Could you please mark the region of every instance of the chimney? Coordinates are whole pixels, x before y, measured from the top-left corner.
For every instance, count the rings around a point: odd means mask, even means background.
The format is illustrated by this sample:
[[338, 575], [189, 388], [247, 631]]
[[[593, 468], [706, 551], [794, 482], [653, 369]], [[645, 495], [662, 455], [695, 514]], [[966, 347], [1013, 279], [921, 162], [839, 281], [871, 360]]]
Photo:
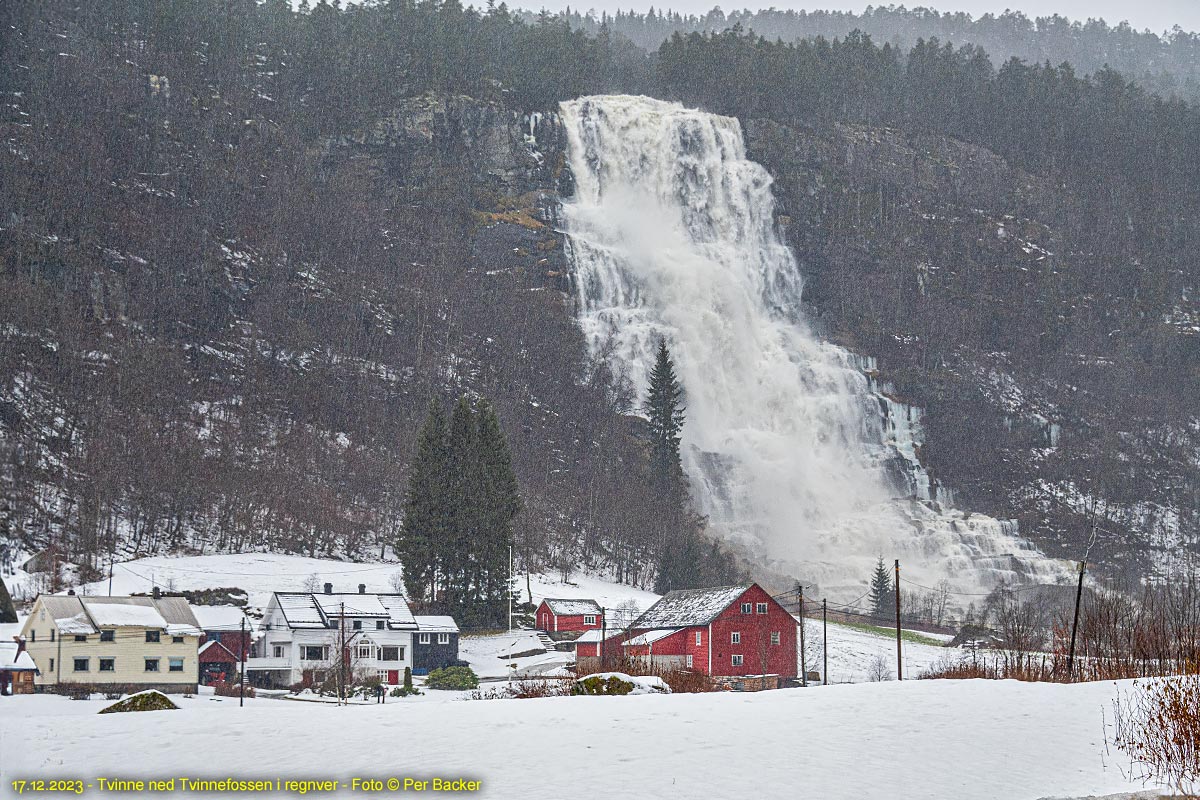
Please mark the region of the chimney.
[[160, 587], [154, 586], [152, 590], [152, 595], [153, 599], [157, 600], [161, 598], [161, 592]]
[[333, 584], [328, 582], [324, 584], [324, 593], [330, 596], [333, 592]]
[[366, 594], [366, 584], [359, 584], [358, 586], [358, 590], [359, 594]]
[[16, 642], [17, 646], [16, 656], [18, 657], [25, 651], [26, 645], [26, 638], [20, 635], [15, 635], [11, 638]]

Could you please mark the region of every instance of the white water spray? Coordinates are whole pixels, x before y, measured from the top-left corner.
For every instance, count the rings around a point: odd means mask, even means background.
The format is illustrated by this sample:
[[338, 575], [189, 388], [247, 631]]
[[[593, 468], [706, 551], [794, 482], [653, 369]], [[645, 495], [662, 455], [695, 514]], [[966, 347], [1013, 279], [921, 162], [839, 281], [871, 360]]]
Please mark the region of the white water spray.
[[778, 567], [820, 582], [830, 594], [858, 594], [878, 555], [901, 558], [909, 576], [924, 583], [948, 577], [958, 586], [987, 587], [997, 579], [1054, 580], [1063, 570], [1017, 536], [1015, 524], [944, 509], [931, 494], [929, 478], [914, 456], [920, 435], [918, 412], [893, 402], [875, 389], [867, 361], [816, 337], [802, 318], [802, 278], [796, 261], [776, 232], [770, 175], [747, 158], [738, 121], [643, 97], [600, 95], [562, 104], [577, 195], [563, 210], [578, 290], [579, 320], [594, 357], [607, 357], [627, 372], [643, 398], [659, 337], [667, 339], [686, 393], [687, 419], [683, 442], [684, 466], [713, 531], [750, 549]]

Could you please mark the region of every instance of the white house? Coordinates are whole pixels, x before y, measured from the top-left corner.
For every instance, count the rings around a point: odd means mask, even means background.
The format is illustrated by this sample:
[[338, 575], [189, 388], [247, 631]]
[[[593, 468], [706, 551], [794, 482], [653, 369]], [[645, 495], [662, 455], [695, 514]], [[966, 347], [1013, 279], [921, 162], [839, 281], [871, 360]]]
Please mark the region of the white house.
[[327, 583], [323, 593], [299, 592], [276, 592], [267, 605], [252, 656], [247, 663], [247, 677], [258, 685], [287, 686], [306, 681], [319, 682], [338, 666], [337, 651], [344, 645], [344, 663], [354, 675], [373, 674], [388, 684], [400, 684], [405, 668], [413, 667], [413, 635], [418, 625], [404, 597], [399, 594], [368, 594], [361, 584], [358, 593], [334, 593], [332, 585]]

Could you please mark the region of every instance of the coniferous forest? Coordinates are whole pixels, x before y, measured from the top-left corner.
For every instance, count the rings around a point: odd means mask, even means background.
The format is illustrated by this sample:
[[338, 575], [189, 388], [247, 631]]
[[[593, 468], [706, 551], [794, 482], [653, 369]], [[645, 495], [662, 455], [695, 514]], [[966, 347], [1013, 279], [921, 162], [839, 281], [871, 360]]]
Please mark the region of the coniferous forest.
[[[1200, 283], [1200, 112], [1195, 105], [1195, 35], [1153, 38], [1124, 29], [1046, 25], [1036, 61], [985, 50], [1000, 34], [976, 25], [891, 12], [879, 42], [865, 33], [883, 17], [853, 18], [858, 29], [827, 38], [758, 17], [699, 22], [653, 15], [599, 21], [464, 6], [456, 0], [291, 4], [285, 0], [136, 0], [118, 4], [45, 1], [0, 9], [0, 130], [0, 442], [6, 464], [3, 513], [11, 540], [30, 552], [50, 545], [93, 575], [115, 555], [253, 549], [376, 557], [395, 545], [413, 596], [486, 603], [506, 577], [509, 542], [519, 564], [564, 574], [585, 567], [658, 589], [719, 582], [741, 575], [730, 554], [707, 539], [679, 473], [679, 430], [687, 418], [664, 349], [650, 399], [633, 396], [627, 378], [592, 362], [573, 320], [569, 276], [545, 264], [561, 250], [552, 222], [525, 213], [561, 176], [555, 163], [536, 165], [546, 180], [516, 189], [511, 176], [477, 170], [468, 152], [493, 131], [582, 94], [645, 93], [737, 117], [752, 135], [799, 130], [814, 146], [771, 164], [786, 201], [791, 171], [820, 176], [819, 207], [792, 238], [812, 276], [808, 297], [819, 323], [842, 342], [882, 359], [899, 391], [932, 411], [925, 461], [982, 511], [1017, 518], [1035, 509], [1014, 454], [1034, 449], [1019, 426], [964, 389], [969, 364], [1002, 357], [1009, 371], [1054, 385], [1064, 445], [1046, 469], [1114, 506], [1154, 494], [1187, 528], [1196, 522], [1200, 358], [1195, 287]], [[847, 183], [818, 143], [881, 140], [892, 135], [933, 153], [953, 147], [996, 159], [1014, 175], [1013, 204], [1059, 226], [1042, 244], [1049, 258], [1014, 279], [990, 262], [983, 236], [959, 228], [946, 240], [901, 220], [908, 197], [902, 182]], [[823, 257], [823, 236], [858, 245], [885, 228], [898, 239], [922, 241], [957, 270], [901, 290], [881, 256], [853, 267]], [[1069, 63], [1093, 41], [1124, 42], [1125, 75], [1096, 62]], [[1111, 526], [1123, 547], [1147, 533], [1126, 519]], [[1082, 523], [1072, 510], [1040, 532], [1050, 539]], [[461, 537], [476, 537], [476, 561], [455, 562]], [[487, 243], [494, 222], [530, 239]], [[956, 184], [949, 201], [970, 213], [971, 188]], [[425, 144], [406, 150], [390, 145], [398, 131]], [[964, 430], [980, 438], [968, 452], [959, 447]], [[938, 165], [951, 184], [959, 164]]]

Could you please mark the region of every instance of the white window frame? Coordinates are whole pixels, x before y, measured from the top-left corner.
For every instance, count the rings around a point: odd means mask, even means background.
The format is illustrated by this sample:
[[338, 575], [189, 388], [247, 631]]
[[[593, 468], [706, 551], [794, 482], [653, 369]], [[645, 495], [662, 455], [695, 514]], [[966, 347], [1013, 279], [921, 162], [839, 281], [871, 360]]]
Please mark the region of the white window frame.
[[[301, 645], [300, 660], [310, 662], [327, 660], [326, 647], [321, 645]], [[320, 650], [320, 657], [315, 659], [308, 657], [308, 651], [312, 649]]]
[[285, 657], [284, 650], [284, 645], [276, 644], [271, 647], [273, 647], [273, 658], [281, 659]]
[[[98, 672], [115, 672], [115, 657], [98, 657]], [[110, 669], [104, 669], [104, 662], [106, 661], [111, 662], [112, 665]]]
[[703, 631], [695, 631], [695, 646], [703, 646]]
[[[144, 672], [160, 673], [161, 671], [160, 657], [144, 657]], [[151, 668], [151, 664], [153, 664], [153, 668]]]
[[368, 643], [365, 644], [361, 643], [356, 648], [356, 657], [361, 660], [370, 660], [374, 658], [374, 647]]
[[[90, 672], [90, 658], [86, 657], [73, 657], [73, 672]], [[81, 670], [79, 667], [79, 662], [83, 662], [84, 666]]]
[[753, 604], [748, 602], [741, 603], [741, 613], [747, 615], [752, 614]]
[[731, 657], [731, 665], [736, 667], [743, 666], [743, 656], [740, 654], [733, 654]]
[[741, 631], [732, 631], [731, 634], [731, 644], [736, 645], [741, 643]]
[[781, 632], [775, 631], [770, 633], [770, 639], [771, 645], [777, 646], [781, 644]]
[[692, 669], [694, 665], [694, 658], [692, 654], [687, 654], [685, 659], [686, 663], [686, 669]]
[[448, 645], [450, 642], [450, 633], [439, 633], [438, 636], [438, 641], [437, 639], [439, 645]]
[[422, 644], [431, 644], [431, 636], [428, 632], [420, 634], [419, 643]]
[[377, 676], [381, 683], [386, 684], [388, 683], [388, 670], [384, 669], [378, 669], [377, 672]]
[[[400, 662], [402, 659], [400, 655], [402, 648], [395, 646], [384, 646], [380, 648], [380, 653], [379, 660], [386, 663]], [[395, 649], [397, 656], [395, 659], [386, 658], [386, 651], [390, 649]]]
[[[170, 657], [168, 660], [168, 672], [184, 672], [186, 665], [184, 658], [180, 657]], [[174, 668], [177, 662], [178, 668]]]
[[596, 625], [596, 615], [584, 615], [583, 620], [583, 625]]
[[768, 613], [768, 604], [765, 602], [760, 602], [756, 604], [756, 613], [759, 614], [764, 614], [764, 615]]

